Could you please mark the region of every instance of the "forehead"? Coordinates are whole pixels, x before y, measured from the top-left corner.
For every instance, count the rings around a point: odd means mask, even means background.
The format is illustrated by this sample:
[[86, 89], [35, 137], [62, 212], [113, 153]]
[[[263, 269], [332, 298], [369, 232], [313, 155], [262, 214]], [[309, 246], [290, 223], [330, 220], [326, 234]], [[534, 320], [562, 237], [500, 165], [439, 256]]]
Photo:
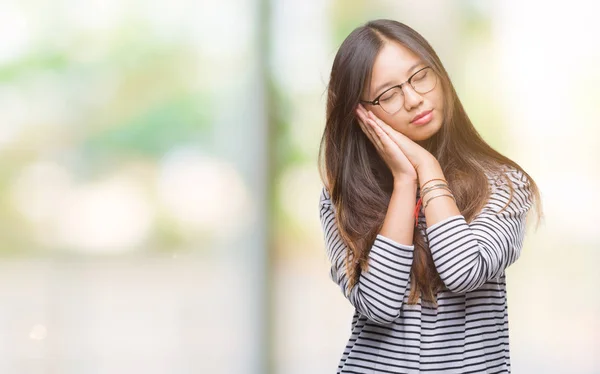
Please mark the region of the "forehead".
[[371, 93], [380, 85], [390, 82], [395, 82], [400, 83], [408, 79], [411, 68], [422, 60], [414, 52], [400, 44], [392, 41], [387, 41], [377, 55], [374, 62], [371, 78], [371, 83], [369, 89]]

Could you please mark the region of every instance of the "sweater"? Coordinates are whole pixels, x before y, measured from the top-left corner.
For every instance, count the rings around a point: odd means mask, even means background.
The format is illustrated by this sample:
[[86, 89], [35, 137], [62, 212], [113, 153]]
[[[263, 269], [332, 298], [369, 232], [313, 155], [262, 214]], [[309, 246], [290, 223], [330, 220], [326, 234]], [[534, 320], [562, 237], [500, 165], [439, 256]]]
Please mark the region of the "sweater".
[[451, 216], [427, 227], [422, 206], [419, 213], [418, 226], [432, 255], [435, 266], [445, 286], [444, 290], [437, 293], [438, 306], [419, 299], [417, 304], [409, 305], [410, 279], [414, 245], [401, 244], [380, 234], [376, 236], [368, 256], [368, 270], [361, 273], [357, 282], [348, 293], [345, 263], [347, 247], [340, 237], [329, 192], [324, 186], [321, 192], [319, 206], [326, 253], [331, 265], [330, 277], [341, 289], [342, 293], [355, 309], [351, 322], [350, 336], [340, 359], [336, 373], [510, 373], [509, 333], [505, 269], [517, 260], [520, 254], [525, 232], [526, 215], [532, 204], [532, 196], [526, 176], [516, 169], [506, 167], [505, 172], [514, 190], [512, 198], [506, 208], [500, 212], [510, 199], [510, 188], [503, 178], [488, 176], [490, 197], [483, 209], [467, 224], [463, 215]]

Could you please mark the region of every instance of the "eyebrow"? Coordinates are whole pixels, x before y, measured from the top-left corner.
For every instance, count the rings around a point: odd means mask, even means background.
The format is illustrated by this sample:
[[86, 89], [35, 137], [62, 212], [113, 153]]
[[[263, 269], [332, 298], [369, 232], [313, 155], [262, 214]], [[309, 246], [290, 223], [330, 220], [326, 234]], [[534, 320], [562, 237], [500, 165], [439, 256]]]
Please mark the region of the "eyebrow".
[[[377, 96], [380, 91], [384, 88], [394, 85], [394, 83], [397, 81], [393, 80], [392, 81], [388, 81], [382, 84], [380, 84], [374, 92], [375, 96]], [[411, 66], [408, 70], [409, 74], [419, 66], [425, 63], [422, 61], [418, 61], [418, 62]]]

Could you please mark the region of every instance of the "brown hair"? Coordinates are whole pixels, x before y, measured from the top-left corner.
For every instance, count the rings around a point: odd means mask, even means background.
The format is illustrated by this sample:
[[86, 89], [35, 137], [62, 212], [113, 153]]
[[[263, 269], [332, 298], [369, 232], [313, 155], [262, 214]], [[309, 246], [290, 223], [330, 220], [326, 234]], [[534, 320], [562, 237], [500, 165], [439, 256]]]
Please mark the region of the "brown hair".
[[[392, 174], [358, 124], [354, 111], [360, 100], [360, 95], [369, 83], [375, 58], [385, 43], [392, 41], [399, 43], [414, 52], [434, 70], [440, 79], [444, 96], [444, 119], [441, 129], [424, 143], [424, 147], [436, 157], [452, 190], [461, 213], [469, 223], [482, 208], [490, 197], [490, 190], [480, 187], [488, 185], [487, 173], [507, 178], [503, 172], [504, 166], [511, 166], [520, 171], [528, 178], [538, 211], [538, 224], [541, 217], [540, 196], [536, 183], [518, 164], [496, 151], [483, 140], [470, 121], [438, 56], [426, 40], [412, 28], [393, 20], [375, 20], [355, 29], [343, 42], [334, 59], [329, 82], [326, 112], [326, 123], [319, 151], [321, 177], [336, 208], [335, 213], [340, 235], [347, 246], [346, 267], [349, 280], [348, 289], [352, 288], [357, 282], [361, 272], [367, 270], [369, 250], [383, 224], [393, 187]], [[414, 228], [414, 257], [411, 272], [411, 286], [408, 304], [415, 304], [420, 296], [424, 300], [436, 303], [436, 293], [444, 287], [419, 229]]]

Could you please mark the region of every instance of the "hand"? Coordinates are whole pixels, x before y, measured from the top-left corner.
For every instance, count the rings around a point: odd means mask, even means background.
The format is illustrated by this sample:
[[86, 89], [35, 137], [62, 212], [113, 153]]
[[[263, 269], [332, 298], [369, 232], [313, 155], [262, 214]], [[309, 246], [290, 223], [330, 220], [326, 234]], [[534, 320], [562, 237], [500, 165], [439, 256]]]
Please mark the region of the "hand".
[[434, 156], [424, 148], [401, 133], [395, 130], [380, 119], [373, 113], [371, 111], [367, 111], [363, 106], [359, 104], [359, 111], [361, 111], [363, 117], [369, 118], [377, 124], [392, 140], [399, 147], [418, 173], [418, 168], [428, 162], [436, 160]]
[[380, 156], [391, 170], [395, 182], [402, 181], [406, 181], [412, 183], [418, 180], [416, 170], [409, 160], [400, 148], [390, 137], [373, 119], [368, 117], [363, 107], [359, 105], [356, 111], [361, 128], [374, 146]]

